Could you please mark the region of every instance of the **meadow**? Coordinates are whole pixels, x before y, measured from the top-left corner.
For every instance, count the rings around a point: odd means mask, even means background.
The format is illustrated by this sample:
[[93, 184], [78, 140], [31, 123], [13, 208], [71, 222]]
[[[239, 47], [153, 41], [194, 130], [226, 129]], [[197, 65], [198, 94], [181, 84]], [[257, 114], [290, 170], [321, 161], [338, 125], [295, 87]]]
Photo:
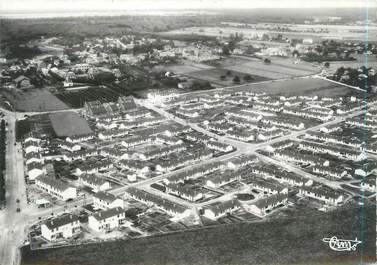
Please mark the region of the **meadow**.
[[[302, 264], [341, 265], [354, 264], [361, 261], [366, 262], [375, 260], [376, 247], [375, 243], [376, 233], [375, 229], [376, 211], [373, 205], [360, 208], [360, 206], [349, 205], [329, 213], [323, 213], [308, 209], [293, 214], [291, 218], [285, 218], [256, 223], [244, 223], [216, 226], [195, 230], [130, 240], [121, 240], [109, 242], [102, 242], [84, 245], [51, 249], [32, 251], [25, 246], [22, 250], [22, 265], [96, 265], [100, 264], [113, 265], [157, 265], [162, 264], [197, 265], [228, 264], [232, 265], [257, 264], [284, 264], [297, 265]], [[346, 252], [333, 252], [321, 238], [334, 236], [339, 238], [352, 239], [356, 237], [364, 242], [356, 251]]]

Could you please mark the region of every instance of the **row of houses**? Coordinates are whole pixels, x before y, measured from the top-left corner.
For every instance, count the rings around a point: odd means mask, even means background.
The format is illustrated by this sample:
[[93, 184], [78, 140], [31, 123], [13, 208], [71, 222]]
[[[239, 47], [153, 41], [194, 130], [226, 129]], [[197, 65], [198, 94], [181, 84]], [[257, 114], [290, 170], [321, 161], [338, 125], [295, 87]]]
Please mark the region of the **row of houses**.
[[326, 154], [330, 155], [335, 156], [338, 158], [351, 160], [358, 161], [363, 159], [364, 157], [360, 151], [356, 151], [339, 147], [335, 147], [312, 142], [301, 141], [299, 144], [298, 148], [302, 150], [304, 150], [319, 154]]
[[297, 107], [284, 107], [282, 113], [305, 118], [311, 119], [318, 120], [322, 122], [328, 121], [332, 118], [332, 114], [328, 113], [326, 113], [324, 114], [312, 111], [312, 109], [305, 109]]
[[326, 186], [304, 186], [299, 188], [299, 195], [308, 197], [316, 199], [330, 205], [338, 205], [343, 202], [345, 198], [344, 198], [343, 194], [336, 190], [334, 190]]
[[62, 181], [48, 176], [40, 176], [35, 179], [35, 181], [36, 187], [45, 192], [63, 201], [66, 201], [74, 199], [77, 197], [77, 189]]
[[251, 167], [250, 169], [251, 173], [263, 178], [264, 179], [269, 179], [271, 178], [284, 184], [288, 184], [294, 186], [309, 186], [313, 184], [313, 181], [310, 179], [308, 179], [293, 173], [292, 172], [284, 171], [280, 168], [274, 166], [257, 164], [257, 165]]
[[173, 183], [182, 183], [187, 180], [191, 179], [195, 179], [203, 176], [209, 174], [218, 170], [227, 168], [233, 170], [241, 168], [250, 164], [254, 163], [257, 159], [254, 155], [244, 155], [240, 156], [234, 157], [225, 162], [221, 161], [217, 161], [208, 163], [182, 171], [171, 176], [163, 180], [166, 184]]
[[308, 164], [320, 166], [327, 166], [329, 165], [329, 161], [323, 158], [313, 155], [299, 153], [292, 150], [285, 149], [283, 150], [278, 150], [274, 152], [274, 156], [279, 159], [296, 163]]
[[325, 134], [320, 132], [314, 131], [309, 131], [305, 133], [304, 138], [309, 139], [321, 141], [329, 143], [345, 145], [353, 147], [359, 148], [362, 146], [362, 142], [359, 140], [355, 139], [351, 139], [347, 137], [338, 136], [338, 135]]
[[184, 218], [190, 215], [191, 211], [187, 208], [181, 205], [165, 199], [153, 194], [146, 192], [146, 191], [130, 187], [126, 192], [130, 197], [136, 200], [144, 203], [148, 205], [149, 206], [153, 206], [166, 212], [174, 217], [174, 218], [179, 219]]

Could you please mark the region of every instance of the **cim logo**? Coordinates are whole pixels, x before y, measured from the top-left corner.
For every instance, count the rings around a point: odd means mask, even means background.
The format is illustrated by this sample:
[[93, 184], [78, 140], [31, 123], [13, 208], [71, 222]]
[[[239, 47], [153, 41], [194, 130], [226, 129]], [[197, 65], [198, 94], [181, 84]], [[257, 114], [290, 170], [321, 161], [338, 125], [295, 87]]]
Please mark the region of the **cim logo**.
[[355, 240], [351, 240], [339, 239], [335, 236], [334, 236], [330, 238], [323, 238], [322, 241], [329, 244], [330, 249], [331, 249], [335, 251], [356, 251], [357, 247], [363, 241], [359, 241], [356, 237]]

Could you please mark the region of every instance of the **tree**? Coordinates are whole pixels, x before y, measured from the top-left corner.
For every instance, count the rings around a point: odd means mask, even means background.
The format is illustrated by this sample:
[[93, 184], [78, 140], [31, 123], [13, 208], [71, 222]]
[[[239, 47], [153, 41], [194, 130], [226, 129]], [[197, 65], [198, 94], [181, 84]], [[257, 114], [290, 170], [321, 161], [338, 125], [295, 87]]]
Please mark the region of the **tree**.
[[246, 74], [247, 75], [244, 75], [243, 79], [245, 80], [243, 81], [249, 82], [253, 80], [254, 79], [250, 74]]
[[221, 80], [225, 80], [226, 78], [226, 76], [225, 75], [221, 75], [220, 78]]
[[239, 76], [235, 75], [237, 76], [234, 76], [233, 81], [235, 83], [240, 83], [240, 79]]
[[227, 76], [231, 76], [232, 74], [233, 73], [229, 70], [227, 70], [226, 74]]
[[326, 68], [329, 68], [330, 64], [329, 62], [325, 62], [324, 65]]
[[222, 54], [225, 55], [230, 55], [230, 51], [228, 46], [226, 45], [225, 44], [222, 48]]
[[269, 58], [265, 58], [264, 61], [265, 64], [271, 64], [271, 60]]
[[292, 56], [295, 57], [299, 57], [300, 55], [298, 51], [296, 50], [295, 49], [292, 53]]

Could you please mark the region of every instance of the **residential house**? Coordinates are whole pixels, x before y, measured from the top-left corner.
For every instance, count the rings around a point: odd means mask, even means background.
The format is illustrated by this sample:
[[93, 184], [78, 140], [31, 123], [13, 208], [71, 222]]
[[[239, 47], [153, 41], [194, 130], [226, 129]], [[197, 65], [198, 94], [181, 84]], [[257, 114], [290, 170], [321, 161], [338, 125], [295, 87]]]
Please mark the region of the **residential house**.
[[99, 191], [93, 195], [93, 207], [97, 209], [108, 209], [118, 207], [124, 208], [124, 203], [123, 199], [119, 198], [112, 194], [104, 191]]
[[[125, 211], [123, 208], [119, 207], [114, 207], [116, 208], [105, 209], [107, 210], [102, 210], [88, 217], [88, 225], [90, 229], [92, 229], [97, 232], [106, 231], [111, 230], [117, 228], [126, 224], [127, 222], [125, 218]], [[130, 224], [132, 223], [128, 222], [128, 226], [132, 225]]]
[[41, 236], [49, 241], [56, 241], [60, 239], [69, 239], [77, 235], [81, 232], [80, 222], [78, 216], [70, 214], [67, 214], [51, 219], [45, 222], [41, 226]]
[[66, 201], [74, 199], [77, 197], [77, 190], [76, 188], [69, 185], [68, 184], [57, 179], [52, 178], [47, 176], [40, 176], [35, 179], [35, 183], [37, 187], [43, 191], [48, 193], [53, 196], [63, 201]]

